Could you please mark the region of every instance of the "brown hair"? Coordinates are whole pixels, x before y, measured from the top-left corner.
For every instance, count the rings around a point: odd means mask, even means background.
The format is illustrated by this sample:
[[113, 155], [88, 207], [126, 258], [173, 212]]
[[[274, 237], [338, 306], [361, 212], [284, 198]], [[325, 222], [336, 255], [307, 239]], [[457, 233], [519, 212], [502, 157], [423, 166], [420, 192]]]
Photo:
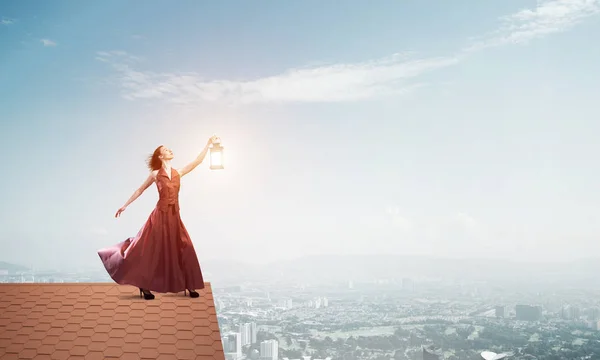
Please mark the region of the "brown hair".
[[151, 171], [160, 169], [162, 165], [162, 162], [159, 157], [161, 149], [164, 146], [163, 145], [159, 146], [154, 150], [153, 154], [149, 156], [146, 162], [148, 167]]

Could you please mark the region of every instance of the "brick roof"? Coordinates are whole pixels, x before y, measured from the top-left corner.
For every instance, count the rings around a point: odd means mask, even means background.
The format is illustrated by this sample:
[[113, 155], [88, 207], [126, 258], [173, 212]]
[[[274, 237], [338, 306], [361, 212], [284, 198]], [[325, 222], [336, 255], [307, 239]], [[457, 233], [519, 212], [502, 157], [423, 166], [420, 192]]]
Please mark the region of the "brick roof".
[[176, 294], [156, 294], [155, 300], [145, 300], [139, 297], [139, 290], [135, 287], [101, 283], [67, 283], [45, 284], [0, 284], [0, 359], [56, 359], [85, 359], [89, 360], [114, 358], [123, 360], [138, 359], [179, 359], [224, 360], [224, 356], [210, 282], [200, 291], [200, 298], [184, 297], [183, 292]]

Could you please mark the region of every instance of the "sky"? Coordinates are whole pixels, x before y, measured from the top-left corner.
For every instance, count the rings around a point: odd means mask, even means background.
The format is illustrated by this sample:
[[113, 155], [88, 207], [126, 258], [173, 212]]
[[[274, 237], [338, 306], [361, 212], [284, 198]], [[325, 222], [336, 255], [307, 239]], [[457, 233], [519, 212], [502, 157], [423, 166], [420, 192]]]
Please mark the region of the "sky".
[[316, 254], [391, 254], [448, 257], [485, 257], [521, 260], [570, 260], [597, 256], [600, 249], [599, 133], [600, 47], [593, 45], [600, 36], [600, 0], [410, 1], [379, 2], [347, 1], [343, 7], [328, 2], [156, 1], [48, 2], [40, 1], [0, 3], [0, 137], [4, 175], [0, 184], [0, 260], [37, 267], [102, 267], [95, 251], [136, 235], [159, 199], [153, 185], [116, 220], [113, 215], [147, 176], [144, 160], [158, 145], [167, 145], [175, 152], [174, 167], [181, 167], [196, 157], [212, 133], [222, 137], [226, 169], [212, 172], [205, 163], [181, 180], [181, 214], [201, 260], [228, 259], [262, 263]]

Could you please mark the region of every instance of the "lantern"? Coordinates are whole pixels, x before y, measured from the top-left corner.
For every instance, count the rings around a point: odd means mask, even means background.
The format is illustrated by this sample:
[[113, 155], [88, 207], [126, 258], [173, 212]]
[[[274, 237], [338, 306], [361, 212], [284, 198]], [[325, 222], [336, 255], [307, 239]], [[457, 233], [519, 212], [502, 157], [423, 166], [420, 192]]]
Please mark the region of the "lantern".
[[213, 143], [211, 148], [210, 149], [210, 168], [211, 170], [215, 170], [224, 169], [223, 162], [223, 148], [220, 143], [220, 139], [217, 140], [217, 141]]

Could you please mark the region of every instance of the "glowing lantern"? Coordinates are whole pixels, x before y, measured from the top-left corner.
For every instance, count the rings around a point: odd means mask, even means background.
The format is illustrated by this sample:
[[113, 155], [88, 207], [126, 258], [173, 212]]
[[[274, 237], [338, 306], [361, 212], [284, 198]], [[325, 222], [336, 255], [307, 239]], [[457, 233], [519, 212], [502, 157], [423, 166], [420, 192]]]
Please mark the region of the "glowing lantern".
[[220, 139], [217, 140], [217, 141], [213, 143], [211, 148], [210, 149], [210, 168], [211, 170], [215, 170], [224, 169], [223, 162], [223, 148], [220, 143]]

